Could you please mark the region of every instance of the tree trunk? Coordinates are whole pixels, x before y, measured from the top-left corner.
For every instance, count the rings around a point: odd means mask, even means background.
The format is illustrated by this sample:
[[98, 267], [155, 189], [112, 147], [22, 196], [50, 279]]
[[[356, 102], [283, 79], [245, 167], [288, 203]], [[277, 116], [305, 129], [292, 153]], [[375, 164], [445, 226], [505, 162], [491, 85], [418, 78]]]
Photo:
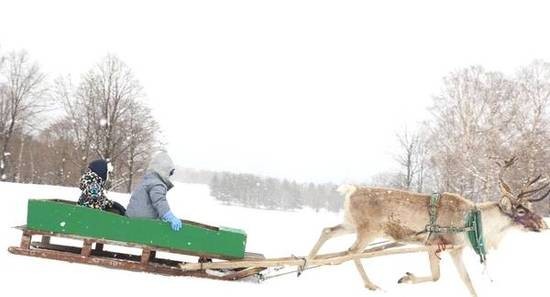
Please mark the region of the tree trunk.
[[133, 154], [130, 155], [129, 166], [129, 172], [128, 179], [127, 192], [130, 193], [131, 193], [132, 188], [132, 184], [134, 176], [134, 160], [135, 158]]
[[14, 178], [13, 180], [18, 183], [21, 182], [21, 168], [23, 161], [23, 154], [25, 142], [25, 137], [23, 133], [21, 131], [21, 144], [19, 150], [17, 165], [16, 165], [14, 174]]
[[35, 171], [34, 156], [32, 146], [29, 148], [30, 158], [30, 168], [31, 172], [30, 177], [30, 182], [32, 185], [35, 181]]
[[9, 166], [8, 161], [8, 153], [7, 151], [9, 142], [10, 142], [14, 127], [15, 123], [15, 121], [12, 117], [10, 125], [7, 132], [4, 136], [3, 145], [0, 158], [0, 164], [3, 166], [0, 166], [0, 180], [4, 180], [8, 179], [6, 174], [8, 171]]

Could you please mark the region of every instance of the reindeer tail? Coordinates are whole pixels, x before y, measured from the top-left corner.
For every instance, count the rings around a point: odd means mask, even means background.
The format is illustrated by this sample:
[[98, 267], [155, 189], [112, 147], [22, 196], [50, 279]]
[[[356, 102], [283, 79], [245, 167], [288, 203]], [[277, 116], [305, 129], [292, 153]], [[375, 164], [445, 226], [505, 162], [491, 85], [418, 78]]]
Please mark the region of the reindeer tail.
[[353, 185], [345, 184], [340, 186], [339, 186], [337, 190], [338, 192], [346, 197], [348, 197], [352, 195], [357, 189], [357, 187]]

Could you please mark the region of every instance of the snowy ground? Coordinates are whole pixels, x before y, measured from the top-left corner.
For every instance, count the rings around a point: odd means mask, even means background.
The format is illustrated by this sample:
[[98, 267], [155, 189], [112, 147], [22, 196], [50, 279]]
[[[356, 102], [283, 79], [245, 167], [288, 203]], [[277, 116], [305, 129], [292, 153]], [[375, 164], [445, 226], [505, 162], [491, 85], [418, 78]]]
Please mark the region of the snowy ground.
[[[75, 200], [79, 193], [78, 189], [52, 186], [25, 185], [0, 182], [0, 194], [4, 203], [0, 211], [1, 244], [0, 261], [4, 275], [0, 290], [3, 297], [8, 292], [21, 292], [26, 295], [85, 296], [95, 296], [106, 293], [110, 296], [138, 296], [145, 295], [168, 296], [188, 296], [192, 295], [211, 296], [284, 296], [290, 293], [294, 296], [330, 295], [352, 296], [468, 296], [467, 290], [460, 281], [449, 257], [444, 254], [442, 264], [442, 277], [438, 282], [413, 285], [399, 285], [395, 282], [407, 271], [420, 275], [429, 272], [427, 256], [420, 254], [391, 256], [363, 261], [371, 279], [384, 290], [373, 292], [363, 288], [361, 279], [352, 263], [325, 267], [306, 271], [300, 278], [290, 275], [272, 279], [259, 284], [251, 281], [227, 282], [186, 277], [169, 277], [150, 274], [115, 270], [94, 266], [12, 255], [7, 250], [8, 246], [18, 245], [21, 232], [10, 227], [26, 223], [26, 199], [31, 198], [58, 198]], [[239, 228], [247, 231], [248, 237], [247, 251], [264, 253], [268, 257], [274, 257], [306, 254], [314, 243], [323, 227], [339, 224], [341, 215], [307, 210], [287, 212], [249, 209], [222, 205], [209, 196], [209, 188], [204, 185], [177, 184], [168, 195], [173, 211], [183, 218], [210, 224]], [[488, 256], [490, 280], [478, 263], [478, 258], [470, 250], [466, 253], [465, 260], [479, 296], [548, 296], [550, 292], [549, 282], [550, 252], [550, 232], [536, 233], [518, 232], [509, 233], [497, 251], [490, 251]], [[347, 236], [327, 243], [323, 251], [335, 251], [347, 248], [353, 242], [353, 237]], [[128, 195], [111, 193], [110, 198], [127, 205]]]

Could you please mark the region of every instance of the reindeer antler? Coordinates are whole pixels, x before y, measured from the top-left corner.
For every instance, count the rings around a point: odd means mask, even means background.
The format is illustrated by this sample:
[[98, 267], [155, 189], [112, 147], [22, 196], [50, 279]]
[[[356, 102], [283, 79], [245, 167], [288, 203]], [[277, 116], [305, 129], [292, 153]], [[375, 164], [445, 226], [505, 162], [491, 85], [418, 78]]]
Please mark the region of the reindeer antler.
[[542, 174], [539, 174], [537, 177], [529, 181], [528, 180], [527, 187], [531, 186], [531, 185], [536, 183], [542, 176]]
[[518, 199], [523, 199], [527, 198], [527, 200], [531, 202], [536, 202], [540, 201], [544, 199], [550, 195], [550, 190], [548, 190], [545, 194], [538, 198], [528, 198], [529, 197], [536, 193], [537, 193], [546, 188], [550, 185], [550, 182], [546, 182], [541, 186], [531, 190], [527, 190], [529, 187], [537, 183], [541, 179], [542, 175], [540, 175], [535, 178], [531, 180], [523, 187], [521, 192], [518, 196]]
[[[524, 199], [530, 202], [537, 202], [542, 200], [550, 196], [550, 189], [543, 195], [538, 198], [528, 198], [533, 195], [543, 190], [549, 186], [550, 182], [543, 183], [543, 185], [531, 190], [529, 188], [538, 183], [546, 181], [546, 178], [542, 179], [542, 175], [539, 175], [532, 179], [528, 179], [528, 182], [524, 185], [519, 193], [514, 200], [518, 202]], [[518, 160], [517, 156], [514, 156], [509, 159], [501, 162], [497, 161], [497, 165], [501, 168], [499, 174], [499, 180], [502, 186], [506, 192], [513, 195], [510, 186], [504, 181], [503, 176], [506, 170], [514, 164]]]
[[512, 157], [508, 160], [504, 160], [504, 168], [507, 168], [513, 165], [518, 158], [517, 156], [514, 156]]
[[530, 196], [534, 193], [535, 193], [543, 189], [549, 185], [550, 183], [547, 183], [540, 187], [535, 189], [529, 190], [527, 189], [539, 181], [542, 176], [543, 175], [538, 175], [537, 177], [531, 180], [528, 180], [528, 181], [522, 188], [519, 195], [518, 194], [518, 198], [522, 198]]
[[[550, 195], [550, 188], [545, 194], [538, 198], [534, 199], [528, 199], [528, 201], [533, 202], [538, 202], [546, 198]], [[548, 185], [547, 183], [546, 187]]]
[[501, 184], [508, 193], [512, 194], [512, 192], [510, 186], [504, 181], [503, 176], [507, 168], [511, 167], [515, 162], [517, 160], [517, 156], [512, 156], [511, 158], [507, 160], [503, 160], [503, 162], [499, 162], [497, 161], [496, 163], [501, 169], [499, 173], [499, 180]]

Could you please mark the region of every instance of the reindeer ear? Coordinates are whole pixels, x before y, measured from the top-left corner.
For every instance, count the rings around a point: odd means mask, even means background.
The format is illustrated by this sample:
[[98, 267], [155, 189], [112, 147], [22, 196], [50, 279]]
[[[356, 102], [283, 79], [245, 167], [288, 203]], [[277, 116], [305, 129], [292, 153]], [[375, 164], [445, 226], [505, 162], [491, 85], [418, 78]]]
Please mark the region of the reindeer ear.
[[499, 181], [499, 186], [502, 196], [502, 197], [499, 203], [500, 204], [500, 208], [505, 212], [510, 213], [512, 212], [513, 204], [512, 199], [513, 201], [514, 197], [510, 188], [501, 178]]

